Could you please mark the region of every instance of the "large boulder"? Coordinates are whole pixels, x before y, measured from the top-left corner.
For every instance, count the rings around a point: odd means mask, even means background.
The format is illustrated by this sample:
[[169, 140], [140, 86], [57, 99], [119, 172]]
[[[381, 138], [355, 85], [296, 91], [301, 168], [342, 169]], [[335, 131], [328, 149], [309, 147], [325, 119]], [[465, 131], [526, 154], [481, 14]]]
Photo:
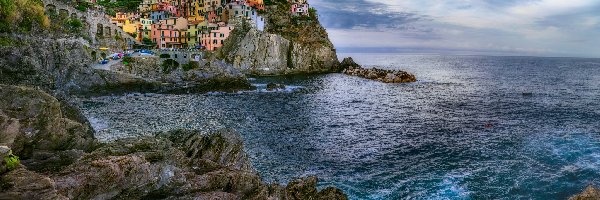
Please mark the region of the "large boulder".
[[[63, 107], [59, 101], [55, 98], [42, 91], [30, 88], [16, 86], [0, 85], [0, 120], [0, 145], [5, 145], [12, 149], [13, 153], [21, 158], [24, 164], [33, 169], [39, 170], [67, 165], [77, 157], [84, 151], [92, 151], [96, 143], [91, 128], [87, 125], [75, 119], [70, 119], [63, 115]], [[71, 159], [66, 159], [66, 157], [71, 157]]]

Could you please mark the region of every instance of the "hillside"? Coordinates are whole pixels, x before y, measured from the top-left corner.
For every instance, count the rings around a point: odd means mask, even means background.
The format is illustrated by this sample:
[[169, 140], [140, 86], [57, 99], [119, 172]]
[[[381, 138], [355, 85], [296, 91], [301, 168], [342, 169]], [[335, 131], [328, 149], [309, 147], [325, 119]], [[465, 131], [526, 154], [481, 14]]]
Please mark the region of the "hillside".
[[240, 22], [226, 41], [226, 45], [217, 52], [217, 59], [223, 59], [248, 74], [257, 75], [274, 75], [320, 73], [335, 72], [339, 71], [339, 63], [334, 46], [329, 39], [326, 31], [319, 22], [316, 9], [311, 8], [309, 16], [295, 16], [290, 13], [291, 5], [287, 0], [279, 0], [277, 1], [268, 1], [265, 11], [260, 13], [265, 19], [266, 26], [264, 31], [260, 31], [247, 23]]

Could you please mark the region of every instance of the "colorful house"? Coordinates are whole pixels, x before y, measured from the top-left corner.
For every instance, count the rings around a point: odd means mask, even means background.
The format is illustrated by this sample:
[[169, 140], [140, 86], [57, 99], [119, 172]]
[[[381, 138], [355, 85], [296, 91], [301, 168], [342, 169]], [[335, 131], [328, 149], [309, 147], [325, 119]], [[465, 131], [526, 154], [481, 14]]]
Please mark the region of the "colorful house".
[[153, 23], [157, 23], [162, 20], [169, 18], [170, 18], [171, 15], [167, 12], [163, 10], [158, 10], [154, 11], [151, 11], [150, 17], [153, 21]]
[[140, 27], [138, 31], [139, 33], [138, 35], [141, 37], [138, 37], [140, 41], [144, 38], [150, 38], [150, 34], [152, 27], [153, 21], [150, 19], [145, 18], [141, 18], [140, 20], [141, 28]]
[[129, 23], [128, 13], [118, 12], [115, 15], [115, 17], [112, 17], [110, 21], [111, 21], [111, 23], [116, 25], [120, 27], [124, 27], [122, 26]]
[[198, 36], [201, 34], [202, 25], [200, 24], [205, 23], [205, 21], [189, 21], [188, 27], [186, 33], [187, 46], [190, 48], [200, 47], [200, 41]]
[[141, 23], [140, 22], [137, 22], [133, 23], [128, 23], [122, 26], [124, 32], [131, 34], [137, 34], [139, 30], [137, 30], [141, 27]]
[[188, 22], [186, 18], [181, 17], [179, 18], [171, 18], [164, 20], [162, 20], [158, 23], [152, 24], [151, 35], [151, 40], [157, 44], [158, 48], [182, 48], [187, 46], [187, 41], [185, 36], [187, 31], [187, 26]]
[[309, 15], [309, 5], [305, 3], [306, 4], [292, 4], [291, 9], [291, 13], [296, 16], [305, 15]]
[[219, 26], [218, 29], [210, 31], [204, 32], [201, 36], [201, 45], [205, 47], [207, 51], [213, 51], [223, 46], [225, 40], [230, 34], [234, 27], [222, 24], [225, 26]]
[[247, 0], [248, 5], [258, 10], [265, 10], [265, 8], [264, 1], [262, 0]]
[[235, 0], [233, 1], [227, 5], [227, 9], [229, 10], [229, 18], [233, 19], [234, 18], [249, 18], [253, 10], [253, 8], [248, 5], [245, 0]]

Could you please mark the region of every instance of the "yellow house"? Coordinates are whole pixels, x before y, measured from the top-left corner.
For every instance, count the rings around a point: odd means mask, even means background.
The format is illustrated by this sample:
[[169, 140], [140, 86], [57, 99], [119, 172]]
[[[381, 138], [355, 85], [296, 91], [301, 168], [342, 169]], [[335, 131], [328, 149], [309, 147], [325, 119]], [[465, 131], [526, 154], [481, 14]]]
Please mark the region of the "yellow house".
[[205, 0], [192, 0], [194, 5], [194, 12], [193, 14], [197, 16], [203, 16], [205, 12], [204, 1]]
[[198, 38], [198, 37], [201, 33], [201, 25], [204, 21], [205, 24], [205, 21], [203, 20], [201, 21], [190, 21], [188, 24], [188, 29], [186, 33], [188, 47], [192, 48], [200, 45], [200, 41]]
[[135, 33], [136, 34], [138, 33], [138, 29], [141, 25], [141, 23], [140, 22], [137, 22], [133, 23], [128, 23], [124, 25], [123, 26], [123, 31], [128, 33], [133, 34]]

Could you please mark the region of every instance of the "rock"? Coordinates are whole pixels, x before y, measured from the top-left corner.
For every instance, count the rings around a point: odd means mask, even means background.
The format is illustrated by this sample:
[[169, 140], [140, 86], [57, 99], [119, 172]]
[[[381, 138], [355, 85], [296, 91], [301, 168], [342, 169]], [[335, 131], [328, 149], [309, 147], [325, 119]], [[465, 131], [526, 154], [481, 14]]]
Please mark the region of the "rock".
[[3, 158], [11, 154], [12, 154], [12, 153], [11, 149], [7, 146], [0, 146], [0, 158]]
[[341, 71], [342, 70], [358, 68], [361, 68], [359, 67], [361, 66], [354, 62], [354, 61], [352, 57], [346, 57], [348, 58], [344, 58], [342, 62], [341, 62], [339, 67]]
[[281, 89], [285, 89], [286, 87], [285, 85], [281, 84], [272, 83], [268, 83], [267, 86], [266, 85], [268, 91], [278, 90]]
[[[279, 30], [260, 31], [246, 23], [242, 23], [236, 24], [235, 28], [225, 42], [224, 47], [220, 48], [216, 54], [216, 59], [223, 59], [245, 74], [260, 75], [308, 74], [313, 73], [324, 73], [337, 71], [336, 68], [339, 64], [335, 49], [329, 40], [326, 31], [322, 28], [318, 22], [311, 23], [297, 26], [290, 24], [284, 25], [291, 29], [299, 29], [294, 35], [283, 33]], [[282, 20], [289, 18], [287, 11], [280, 14], [270, 14], [267, 21]]]
[[416, 82], [416, 78], [414, 75], [404, 71], [391, 70], [387, 70], [375, 68], [367, 69], [361, 67], [352, 61], [351, 58], [347, 58], [341, 63], [346, 63], [343, 65], [345, 68], [342, 72], [348, 75], [356, 76], [368, 79], [375, 80], [386, 83], [399, 83]]
[[569, 198], [569, 200], [599, 200], [600, 198], [600, 189], [590, 185], [581, 193]]
[[342, 200], [348, 199], [347, 195], [343, 193], [343, 191], [337, 188], [333, 187], [328, 187], [324, 189], [317, 194], [317, 199], [322, 200], [329, 200], [333, 199]]
[[65, 161], [77, 159], [66, 159], [60, 155], [65, 155], [72, 150], [90, 151], [94, 149], [96, 142], [89, 126], [67, 118], [63, 115], [60, 102], [55, 98], [39, 90], [24, 87], [0, 85], [0, 107], [0, 129], [0, 144], [5, 145], [12, 149], [13, 153], [21, 158], [24, 164], [32, 169], [41, 169], [49, 166], [56, 167], [71, 164]]
[[50, 200], [63, 199], [68, 199], [59, 194], [55, 188], [55, 184], [49, 177], [27, 170], [24, 168], [19, 168], [9, 172], [0, 176], [0, 199], [46, 199]]
[[[107, 145], [85, 156], [76, 163], [59, 173], [52, 176], [55, 181], [58, 193], [72, 199], [92, 199], [121, 198], [134, 199], [163, 198], [172, 199], [176, 197], [203, 198], [210, 197], [230, 199], [266, 199], [280, 195], [289, 199], [306, 199], [322, 197], [332, 197], [336, 199], [347, 199], [344, 194], [332, 189], [325, 190], [319, 193], [316, 187], [317, 178], [313, 177], [294, 181], [286, 187], [264, 184], [259, 176], [252, 168], [243, 149], [241, 138], [238, 134], [230, 130], [222, 130], [207, 135], [192, 131], [178, 130], [159, 134], [155, 137], [146, 137], [134, 139], [123, 139]], [[205, 164], [210, 163], [210, 169], [206, 169]]]

